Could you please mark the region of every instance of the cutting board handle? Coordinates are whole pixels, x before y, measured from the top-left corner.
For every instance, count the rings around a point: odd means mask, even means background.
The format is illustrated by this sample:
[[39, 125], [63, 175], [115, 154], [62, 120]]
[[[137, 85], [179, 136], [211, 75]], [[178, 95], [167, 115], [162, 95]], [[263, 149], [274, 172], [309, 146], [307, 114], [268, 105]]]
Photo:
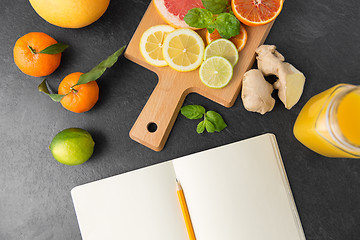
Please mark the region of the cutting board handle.
[[186, 96], [185, 89], [181, 88], [177, 83], [169, 79], [169, 81], [159, 81], [153, 92], [133, 126], [129, 134], [132, 139], [156, 151], [161, 151], [163, 148], [172, 128]]

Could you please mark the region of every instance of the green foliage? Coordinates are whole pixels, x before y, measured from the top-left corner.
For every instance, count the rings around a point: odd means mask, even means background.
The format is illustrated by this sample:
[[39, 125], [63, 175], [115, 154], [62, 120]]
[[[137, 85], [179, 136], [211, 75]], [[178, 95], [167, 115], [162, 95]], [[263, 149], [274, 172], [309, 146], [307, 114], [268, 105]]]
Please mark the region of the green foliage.
[[220, 114], [214, 111], [208, 111], [206, 112], [205, 108], [199, 105], [188, 105], [181, 108], [181, 114], [188, 118], [189, 119], [199, 119], [203, 117], [204, 117], [204, 120], [199, 123], [196, 130], [199, 134], [203, 133], [206, 129], [208, 133], [219, 132], [223, 130], [223, 129], [227, 127], [227, 125]]
[[[194, 8], [188, 11], [184, 18], [185, 22], [190, 26], [196, 28], [207, 28], [210, 34], [216, 29], [217, 29], [221, 37], [228, 39], [239, 34], [240, 32], [240, 21], [236, 18], [232, 12], [228, 12], [229, 6], [228, 0], [202, 0], [205, 9], [199, 8]], [[218, 14], [216, 16], [213, 14]]]
[[39, 54], [57, 54], [62, 52], [69, 47], [68, 45], [61, 43], [58, 43], [54, 44], [46, 48], [39, 52]]

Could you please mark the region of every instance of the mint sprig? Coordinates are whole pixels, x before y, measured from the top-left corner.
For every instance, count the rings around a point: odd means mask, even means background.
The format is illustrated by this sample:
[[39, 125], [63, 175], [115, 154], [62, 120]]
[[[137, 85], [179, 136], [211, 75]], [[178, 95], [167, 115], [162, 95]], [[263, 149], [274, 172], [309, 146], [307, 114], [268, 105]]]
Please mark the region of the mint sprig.
[[186, 15], [185, 14], [184, 21], [190, 26], [196, 28], [206, 28], [211, 33], [216, 29], [219, 33], [222, 38], [228, 39], [239, 34], [240, 34], [240, 21], [233, 15], [232, 11], [228, 12], [230, 8], [228, 0], [202, 0], [205, 9], [200, 8], [196, 8], [190, 9]]
[[219, 14], [225, 12], [229, 7], [229, 1], [227, 0], [202, 0], [203, 6], [208, 10], [214, 14]]
[[227, 127], [227, 125], [220, 114], [214, 111], [208, 111], [206, 112], [205, 108], [199, 105], [188, 105], [181, 108], [181, 114], [187, 118], [190, 119], [197, 119], [204, 118], [204, 120], [200, 122], [197, 126], [197, 133], [201, 134], [202, 133], [206, 130], [210, 133], [223, 131], [222, 130]]

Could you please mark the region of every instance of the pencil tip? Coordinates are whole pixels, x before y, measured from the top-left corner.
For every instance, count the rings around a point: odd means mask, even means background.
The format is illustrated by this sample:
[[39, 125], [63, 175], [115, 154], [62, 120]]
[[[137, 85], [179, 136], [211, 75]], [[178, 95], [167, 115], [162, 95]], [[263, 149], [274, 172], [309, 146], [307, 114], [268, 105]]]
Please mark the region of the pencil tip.
[[176, 182], [178, 182], [178, 179], [176, 177]]

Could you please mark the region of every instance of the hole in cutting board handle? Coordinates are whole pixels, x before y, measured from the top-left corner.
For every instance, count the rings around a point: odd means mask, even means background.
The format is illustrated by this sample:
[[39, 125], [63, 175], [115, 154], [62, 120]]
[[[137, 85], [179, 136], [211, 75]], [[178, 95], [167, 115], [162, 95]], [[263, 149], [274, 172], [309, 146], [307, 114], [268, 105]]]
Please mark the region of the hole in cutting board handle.
[[151, 133], [153, 133], [157, 131], [157, 127], [158, 128], [156, 123], [152, 122], [150, 122], [147, 126], [147, 130]]

